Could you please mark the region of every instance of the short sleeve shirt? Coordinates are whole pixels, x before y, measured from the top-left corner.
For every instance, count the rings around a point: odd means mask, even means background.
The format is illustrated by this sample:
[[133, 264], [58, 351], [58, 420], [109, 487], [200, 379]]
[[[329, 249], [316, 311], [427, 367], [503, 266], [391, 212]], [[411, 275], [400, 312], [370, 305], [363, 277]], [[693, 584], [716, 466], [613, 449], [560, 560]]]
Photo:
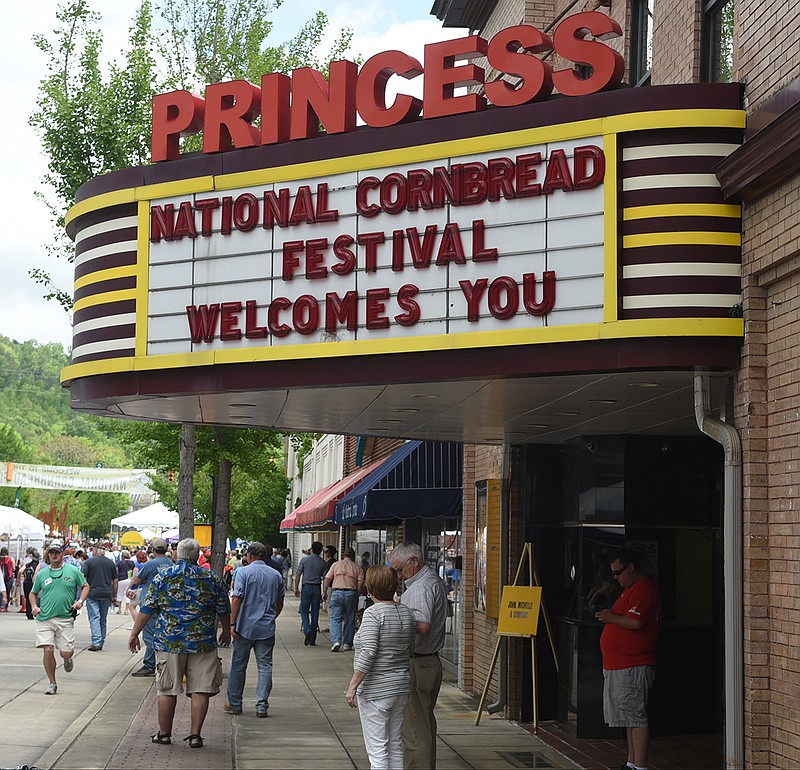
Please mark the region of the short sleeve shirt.
[[31, 591], [38, 596], [38, 604], [41, 610], [36, 619], [45, 620], [53, 618], [69, 618], [75, 601], [77, 588], [86, 584], [86, 580], [81, 570], [69, 564], [63, 564], [61, 569], [54, 570], [44, 565], [37, 573]]
[[431, 629], [427, 635], [416, 634], [415, 649], [416, 654], [431, 654], [439, 651], [444, 644], [446, 617], [447, 619], [447, 594], [445, 584], [429, 567], [425, 566], [410, 579], [405, 580], [405, 589], [401, 597], [401, 602], [413, 611], [417, 622], [430, 623]]
[[656, 665], [656, 645], [659, 628], [658, 623], [659, 600], [656, 585], [649, 577], [641, 577], [624, 591], [612, 608], [612, 613], [636, 619], [643, 625], [637, 630], [623, 628], [615, 624], [609, 623], [604, 626], [600, 641], [604, 670], [619, 670], [646, 665]]
[[302, 558], [298, 565], [295, 575], [302, 575], [303, 585], [321, 585], [321, 582], [327, 571], [327, 564], [321, 557], [315, 554], [311, 554]]
[[173, 565], [172, 558], [162, 555], [148, 561], [139, 567], [137, 574], [137, 578], [142, 582], [142, 596], [145, 595], [156, 575]]
[[217, 616], [230, 616], [230, 604], [226, 589], [214, 573], [186, 560], [182, 560], [155, 576], [140, 607], [140, 612], [147, 614], [157, 613], [154, 640], [154, 650], [172, 653], [194, 653], [207, 652], [216, 648], [216, 626]]
[[231, 596], [240, 598], [241, 604], [236, 620], [236, 632], [247, 640], [258, 640], [272, 638], [275, 634], [276, 602], [285, 596], [285, 588], [282, 576], [260, 559], [237, 570]]

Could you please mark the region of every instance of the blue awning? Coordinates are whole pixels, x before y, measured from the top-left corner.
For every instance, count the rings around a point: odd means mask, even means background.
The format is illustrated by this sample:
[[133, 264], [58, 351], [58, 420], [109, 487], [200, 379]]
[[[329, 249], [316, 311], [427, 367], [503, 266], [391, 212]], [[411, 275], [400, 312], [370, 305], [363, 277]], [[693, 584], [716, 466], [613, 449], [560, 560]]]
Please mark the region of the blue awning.
[[335, 524], [342, 526], [350, 524], [422, 517], [439, 517], [452, 518], [461, 516], [463, 491], [462, 445], [458, 443], [422, 441], [408, 441], [336, 503], [333, 518]]

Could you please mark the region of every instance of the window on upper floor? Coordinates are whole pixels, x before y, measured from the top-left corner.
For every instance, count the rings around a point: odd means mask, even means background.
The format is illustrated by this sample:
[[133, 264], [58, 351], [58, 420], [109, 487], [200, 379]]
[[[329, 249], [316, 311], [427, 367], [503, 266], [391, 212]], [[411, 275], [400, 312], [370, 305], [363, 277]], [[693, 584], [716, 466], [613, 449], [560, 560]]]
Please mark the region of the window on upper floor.
[[630, 60], [630, 84], [636, 86], [649, 85], [651, 80], [652, 57], [653, 19], [653, 6], [654, 0], [633, 0], [632, 4]]
[[734, 4], [734, 0], [702, 0], [703, 6], [702, 33], [702, 79], [707, 82], [732, 82], [733, 78]]

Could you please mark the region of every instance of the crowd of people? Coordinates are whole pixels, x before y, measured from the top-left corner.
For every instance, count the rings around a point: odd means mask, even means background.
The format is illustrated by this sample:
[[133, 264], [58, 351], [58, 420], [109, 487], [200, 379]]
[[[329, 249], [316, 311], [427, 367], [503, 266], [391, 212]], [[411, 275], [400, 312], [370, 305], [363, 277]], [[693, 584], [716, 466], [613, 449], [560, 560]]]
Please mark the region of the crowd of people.
[[[248, 661], [254, 656], [257, 672], [255, 715], [264, 719], [269, 715], [276, 619], [283, 612], [287, 589], [293, 580], [306, 647], [316, 647], [321, 605], [329, 608], [331, 653], [354, 651], [354, 672], [345, 694], [346, 703], [358, 710], [371, 768], [434, 768], [436, 763], [436, 722], [434, 710], [443, 675], [438, 653], [443, 646], [447, 613], [446, 584], [426, 563], [419, 545], [404, 542], [391, 552], [388, 564], [370, 565], [369, 552], [357, 561], [355, 550], [347, 547], [339, 559], [336, 548], [315, 541], [292, 572], [291, 553], [255, 542], [228, 554], [221, 579], [210, 570], [210, 552], [193, 539], [183, 539], [174, 550], [161, 538], [153, 538], [147, 548], [130, 551], [109, 542], [50, 544], [41, 555], [33, 548], [17, 564], [0, 548], [3, 611], [16, 596], [22, 610], [36, 623], [36, 646], [42, 649], [48, 696], [58, 694], [57, 657], [68, 674], [74, 668], [75, 618], [85, 607], [91, 632], [90, 652], [104, 650], [108, 612], [130, 613], [134, 624], [127, 644], [132, 653], [145, 649], [142, 664], [131, 676], [156, 678], [158, 728], [150, 740], [161, 745], [171, 744], [177, 696], [183, 692], [191, 698], [191, 733], [183, 739], [192, 748], [203, 747], [202, 729], [211, 697], [220, 692], [223, 676], [218, 647], [233, 646], [223, 711], [235, 716], [245, 713], [243, 699]], [[359, 619], [359, 596], [365, 599]]]

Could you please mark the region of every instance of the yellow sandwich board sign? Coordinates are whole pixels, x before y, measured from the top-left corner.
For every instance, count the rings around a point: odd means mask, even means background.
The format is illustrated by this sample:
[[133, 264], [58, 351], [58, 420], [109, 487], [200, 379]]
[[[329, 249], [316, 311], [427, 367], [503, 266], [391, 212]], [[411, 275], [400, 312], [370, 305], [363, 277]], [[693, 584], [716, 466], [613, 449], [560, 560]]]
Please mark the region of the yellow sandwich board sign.
[[541, 601], [542, 588], [538, 586], [507, 586], [503, 588], [500, 612], [498, 619], [498, 635], [522, 637], [534, 637], [537, 632]]

